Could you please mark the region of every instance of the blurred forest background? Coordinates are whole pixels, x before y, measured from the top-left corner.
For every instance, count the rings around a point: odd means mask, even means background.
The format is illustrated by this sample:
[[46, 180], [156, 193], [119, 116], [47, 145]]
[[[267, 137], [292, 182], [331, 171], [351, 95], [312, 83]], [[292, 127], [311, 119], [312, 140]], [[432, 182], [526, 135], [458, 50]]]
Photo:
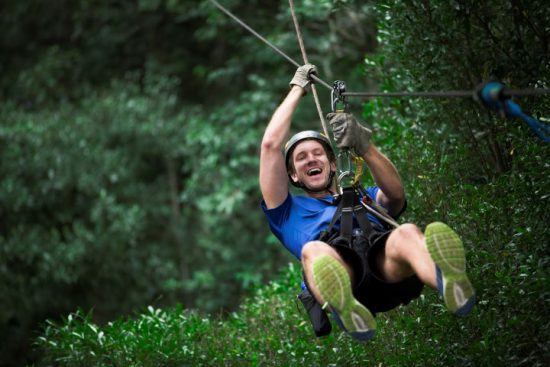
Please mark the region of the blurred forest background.
[[[269, 117], [284, 96], [295, 69], [206, 1], [151, 0], [129, 1], [19, 1], [4, 1], [0, 6], [0, 279], [0, 366], [38, 363], [47, 348], [58, 364], [69, 350], [56, 350], [56, 340], [33, 347], [47, 319], [58, 320], [78, 309], [94, 312], [91, 321], [100, 324], [147, 308], [176, 306], [222, 316], [236, 309], [244, 296], [276, 277], [292, 259], [269, 232], [259, 206], [260, 196], [257, 179], [259, 143]], [[373, 100], [353, 100], [352, 111], [375, 129], [374, 141], [392, 158], [403, 176], [409, 200], [408, 220], [424, 225], [434, 220], [447, 220], [464, 235], [483, 292], [505, 301], [512, 291], [517, 304], [488, 301], [497, 313], [486, 314], [486, 325], [514, 319], [509, 343], [518, 343], [518, 334], [531, 339], [512, 355], [532, 365], [548, 359], [548, 277], [548, 149], [522, 122], [495, 118], [470, 100]], [[494, 76], [514, 88], [549, 87], [550, 9], [544, 1], [338, 1], [296, 1], [310, 61], [316, 64], [323, 80], [345, 79], [350, 91], [448, 90], [470, 89]], [[301, 59], [286, 1], [230, 1], [223, 3], [296, 60]], [[297, 113], [294, 129], [320, 128], [312, 101], [308, 96]], [[522, 107], [536, 116], [549, 116], [549, 98], [521, 98]], [[516, 310], [538, 310], [522, 318]], [[320, 91], [328, 113], [328, 92]], [[297, 289], [288, 289], [289, 299]]]

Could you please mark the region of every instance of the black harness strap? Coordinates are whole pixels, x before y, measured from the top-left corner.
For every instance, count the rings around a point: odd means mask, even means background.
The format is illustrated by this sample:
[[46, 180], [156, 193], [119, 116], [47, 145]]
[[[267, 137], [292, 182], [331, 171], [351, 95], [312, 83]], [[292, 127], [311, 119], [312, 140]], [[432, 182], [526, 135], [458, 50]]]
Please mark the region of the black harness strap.
[[367, 210], [361, 205], [359, 205], [353, 209], [356, 214], [356, 218], [361, 229], [366, 236], [370, 234], [372, 230], [372, 226], [369, 221], [367, 217]]
[[320, 240], [324, 242], [328, 240], [333, 227], [338, 219], [340, 218], [342, 210], [342, 206], [343, 204], [340, 196], [339, 195], [336, 199], [337, 203], [338, 201], [338, 206], [336, 211], [332, 218], [331, 222], [329, 224], [325, 230], [321, 231], [320, 236]]
[[351, 245], [353, 226], [353, 218], [355, 203], [357, 200], [357, 195], [354, 188], [350, 187], [343, 190], [342, 199], [341, 219], [340, 226], [340, 233], [341, 237], [345, 238], [349, 243]]

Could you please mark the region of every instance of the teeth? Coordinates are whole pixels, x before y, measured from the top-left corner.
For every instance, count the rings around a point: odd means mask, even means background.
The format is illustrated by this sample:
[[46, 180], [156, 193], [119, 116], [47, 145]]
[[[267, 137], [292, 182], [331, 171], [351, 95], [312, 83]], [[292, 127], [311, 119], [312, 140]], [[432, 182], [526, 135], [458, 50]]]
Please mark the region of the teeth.
[[320, 173], [323, 171], [319, 168], [314, 168], [308, 171], [308, 175], [311, 175], [309, 176]]

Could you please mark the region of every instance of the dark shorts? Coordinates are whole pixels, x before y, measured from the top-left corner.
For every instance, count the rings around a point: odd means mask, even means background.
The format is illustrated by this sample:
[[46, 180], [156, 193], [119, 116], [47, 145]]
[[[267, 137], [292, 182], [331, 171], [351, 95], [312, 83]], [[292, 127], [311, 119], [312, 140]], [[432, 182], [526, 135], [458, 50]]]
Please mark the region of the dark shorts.
[[383, 280], [380, 272], [376, 263], [376, 259], [380, 252], [385, 250], [386, 242], [392, 231], [378, 231], [374, 230], [369, 237], [369, 242], [366, 252], [366, 258], [358, 255], [357, 252], [348, 247], [337, 245], [332, 245], [343, 259], [352, 269], [354, 274], [353, 291], [355, 298], [369, 309], [373, 313], [388, 311], [398, 306], [407, 304], [412, 300], [419, 296], [423, 288], [423, 284], [416, 275], [411, 276], [400, 282], [396, 283], [390, 283]]

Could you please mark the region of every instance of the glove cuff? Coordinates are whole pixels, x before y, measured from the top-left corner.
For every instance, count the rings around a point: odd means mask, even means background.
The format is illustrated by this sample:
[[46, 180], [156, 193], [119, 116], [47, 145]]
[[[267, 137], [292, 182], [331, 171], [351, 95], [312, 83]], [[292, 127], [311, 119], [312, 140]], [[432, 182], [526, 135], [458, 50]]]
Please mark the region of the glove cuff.
[[303, 82], [302, 78], [296, 77], [294, 78], [293, 78], [289, 84], [289, 85], [291, 88], [296, 85], [297, 86], [301, 87], [304, 91], [304, 93], [307, 93], [310, 89], [310, 82]]
[[359, 157], [363, 157], [367, 152], [370, 145], [370, 139], [372, 134], [372, 130], [358, 123], [357, 124], [357, 128], [358, 126], [357, 133], [356, 143], [354, 146], [354, 151]]
[[311, 64], [306, 64], [299, 67], [296, 71], [293, 78], [290, 82], [290, 86], [296, 85], [302, 88], [306, 93], [310, 88], [311, 82], [310, 78], [310, 74], [317, 72], [315, 66]]

